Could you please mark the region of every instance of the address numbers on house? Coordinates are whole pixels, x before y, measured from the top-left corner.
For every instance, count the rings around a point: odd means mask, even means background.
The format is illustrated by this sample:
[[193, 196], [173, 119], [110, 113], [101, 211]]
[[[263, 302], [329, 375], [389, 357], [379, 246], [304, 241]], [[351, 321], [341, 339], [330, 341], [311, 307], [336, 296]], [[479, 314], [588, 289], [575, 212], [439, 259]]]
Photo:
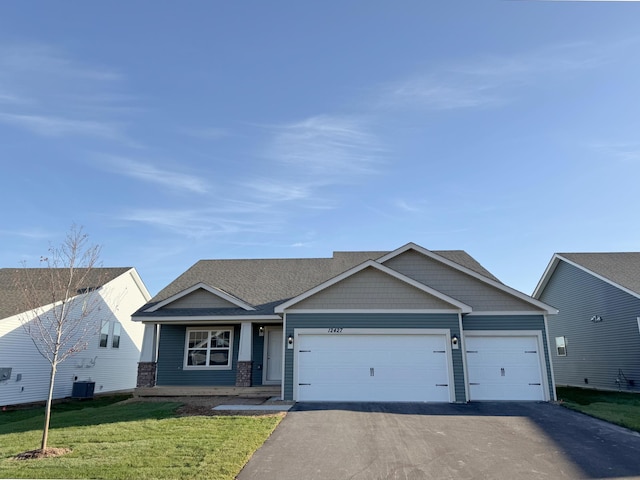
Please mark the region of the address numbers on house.
[[343, 329], [344, 328], [329, 328], [328, 331], [328, 333], [342, 333]]

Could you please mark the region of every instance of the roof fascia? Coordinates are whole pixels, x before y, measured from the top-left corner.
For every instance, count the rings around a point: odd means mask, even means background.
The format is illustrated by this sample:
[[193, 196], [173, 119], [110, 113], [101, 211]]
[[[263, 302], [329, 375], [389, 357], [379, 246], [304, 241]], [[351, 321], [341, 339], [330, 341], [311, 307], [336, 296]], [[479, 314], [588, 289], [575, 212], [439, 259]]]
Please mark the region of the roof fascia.
[[472, 270], [437, 254], [414, 243], [409, 243], [384, 256], [376, 261], [383, 263], [411, 249], [412, 249], [432, 259], [440, 262], [446, 265], [470, 276], [497, 289], [514, 296], [519, 299], [537, 307], [549, 314], [557, 314], [558, 310], [544, 303], [521, 292], [491, 279]]
[[240, 323], [250, 321], [255, 323], [260, 322], [267, 322], [282, 321], [282, 317], [278, 315], [246, 315], [248, 316], [236, 315], [212, 316], [203, 315], [201, 316], [178, 316], [174, 317], [158, 316], [133, 316], [132, 320], [137, 322], [146, 323], [161, 323], [186, 324], [190, 322], [194, 322], [213, 321], [218, 322], [222, 321], [227, 322], [233, 322]]
[[[611, 285], [635, 297], [640, 299], [640, 293], [627, 288], [577, 263], [566, 258], [559, 254], [554, 254], [554, 260], [557, 256], [557, 262], [554, 267], [554, 271], [558, 263], [562, 261], [579, 269], [610, 285]], [[547, 280], [547, 283], [550, 278], [550, 276]]]
[[200, 282], [172, 296], [143, 311], [145, 312], [152, 313], [177, 300], [186, 296], [199, 289], [203, 289], [245, 310], [250, 311], [256, 310], [254, 307], [232, 295], [225, 292], [217, 288], [208, 285], [202, 282]]
[[129, 271], [136, 285], [140, 291], [147, 302], [152, 298], [149, 292], [137, 271], [133, 266]]
[[534, 291], [532, 295], [534, 298], [539, 299], [548, 282], [555, 271], [560, 260], [560, 256], [556, 252], [552, 257], [547, 266]]
[[348, 270], [337, 276], [330, 279], [292, 299], [277, 306], [274, 311], [277, 313], [282, 313], [290, 307], [351, 276], [356, 274], [365, 269], [371, 267], [376, 269], [435, 297], [457, 307], [462, 313], [468, 313], [472, 311], [471, 307], [428, 286], [421, 283], [383, 265], [373, 260], [367, 260], [361, 264]]

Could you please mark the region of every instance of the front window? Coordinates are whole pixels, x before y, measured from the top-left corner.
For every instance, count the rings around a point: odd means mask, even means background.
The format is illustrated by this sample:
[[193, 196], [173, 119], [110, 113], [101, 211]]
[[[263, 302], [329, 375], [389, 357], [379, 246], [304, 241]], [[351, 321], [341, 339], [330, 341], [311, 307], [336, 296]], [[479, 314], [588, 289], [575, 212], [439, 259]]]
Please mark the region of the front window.
[[200, 329], [196, 330], [188, 330], [186, 337], [186, 347], [184, 368], [203, 368], [216, 369], [214, 368], [226, 369], [231, 368], [233, 333], [231, 329], [211, 329], [203, 330]]
[[558, 356], [565, 356], [567, 355], [566, 348], [566, 339], [564, 336], [560, 336], [555, 338], [557, 353]]

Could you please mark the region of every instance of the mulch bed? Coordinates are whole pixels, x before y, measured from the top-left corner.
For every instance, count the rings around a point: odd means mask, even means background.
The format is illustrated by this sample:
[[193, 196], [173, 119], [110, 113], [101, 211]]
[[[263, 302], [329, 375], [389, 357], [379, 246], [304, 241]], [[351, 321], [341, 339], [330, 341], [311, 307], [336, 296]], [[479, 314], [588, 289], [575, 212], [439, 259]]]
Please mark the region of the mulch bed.
[[44, 450], [40, 449], [27, 451], [19, 454], [14, 457], [15, 460], [25, 460], [45, 458], [56, 457], [64, 455], [71, 452], [71, 449], [67, 448], [48, 448]]

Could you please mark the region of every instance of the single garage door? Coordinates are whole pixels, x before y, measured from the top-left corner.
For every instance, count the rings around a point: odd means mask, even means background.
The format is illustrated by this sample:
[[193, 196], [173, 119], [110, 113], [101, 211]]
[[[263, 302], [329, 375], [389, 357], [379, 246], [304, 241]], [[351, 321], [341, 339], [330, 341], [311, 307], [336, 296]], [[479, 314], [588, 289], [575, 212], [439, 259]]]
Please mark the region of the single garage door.
[[469, 385], [470, 400], [545, 400], [541, 375], [540, 356], [537, 336], [466, 336], [465, 338]]
[[297, 401], [422, 401], [451, 402], [446, 335], [410, 334], [357, 334], [340, 333], [336, 334], [299, 334], [297, 341]]

